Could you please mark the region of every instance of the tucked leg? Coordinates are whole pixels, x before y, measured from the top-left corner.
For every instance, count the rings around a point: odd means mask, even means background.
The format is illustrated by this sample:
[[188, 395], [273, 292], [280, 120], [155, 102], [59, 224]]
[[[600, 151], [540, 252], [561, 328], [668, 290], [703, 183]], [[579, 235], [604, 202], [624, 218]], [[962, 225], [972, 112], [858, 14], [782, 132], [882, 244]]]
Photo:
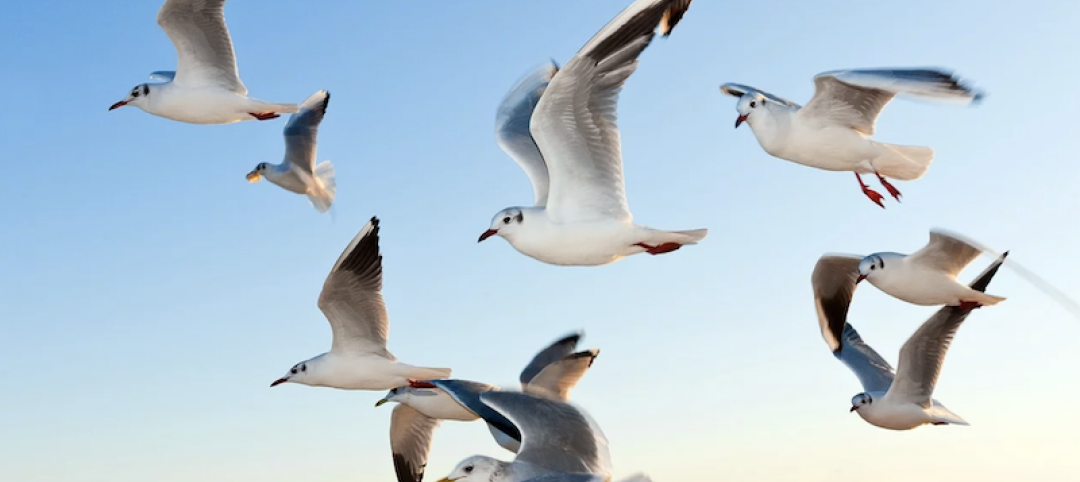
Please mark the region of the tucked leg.
[[962, 309], [971, 310], [979, 308], [984, 305], [974, 301], [963, 301], [959, 304], [959, 308]]
[[678, 243], [668, 242], [654, 246], [643, 243], [638, 243], [635, 245], [645, 248], [647, 253], [654, 255], [667, 253], [678, 250], [682, 245]]
[[884, 197], [879, 193], [871, 189], [865, 184], [861, 178], [861, 175], [857, 172], [855, 172], [855, 175], [862, 191], [869, 199], [879, 205], [880, 207], [885, 208], [885, 207], [882, 201]]
[[249, 114], [258, 120], [262, 121], [274, 119], [280, 117], [280, 115], [274, 112], [257, 113], [253, 113], [249, 112]]
[[889, 193], [899, 202], [901, 201], [901, 194], [898, 189], [897, 189], [882, 176], [879, 173], [875, 172], [882, 186], [886, 188]]

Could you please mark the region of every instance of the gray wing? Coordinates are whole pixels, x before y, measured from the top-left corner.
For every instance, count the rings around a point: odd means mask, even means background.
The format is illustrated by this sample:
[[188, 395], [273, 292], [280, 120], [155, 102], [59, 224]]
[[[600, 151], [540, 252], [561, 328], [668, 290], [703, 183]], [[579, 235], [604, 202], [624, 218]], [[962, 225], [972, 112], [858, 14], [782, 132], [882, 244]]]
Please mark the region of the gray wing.
[[388, 332], [388, 317], [381, 292], [382, 284], [382, 258], [379, 247], [379, 220], [373, 217], [352, 240], [337, 261], [326, 280], [317, 305], [330, 322], [333, 333], [332, 352], [370, 353], [394, 359], [386, 347]]
[[461, 405], [474, 413], [490, 425], [501, 431], [515, 440], [520, 442], [523, 438], [517, 426], [500, 413], [481, 401], [481, 394], [493, 391], [498, 391], [496, 387], [482, 383], [464, 380], [441, 379], [439, 380], [430, 380], [429, 382], [442, 389]]
[[492, 391], [480, 395], [482, 401], [507, 417], [522, 431], [522, 445], [514, 462], [523, 462], [554, 472], [573, 473], [606, 474], [607, 470], [608, 451], [606, 439], [585, 414], [576, 408], [568, 404], [524, 393]]
[[543, 370], [528, 383], [523, 386], [523, 390], [532, 394], [553, 397], [561, 401], [567, 401], [572, 390], [592, 365], [599, 354], [598, 348], [585, 351], [574, 353], [546, 366]]
[[549, 186], [548, 170], [545, 161], [530, 132], [530, 120], [536, 107], [549, 83], [558, 70], [558, 66], [552, 62], [533, 71], [518, 82], [502, 101], [497, 112], [495, 125], [496, 141], [502, 150], [513, 159], [526, 172], [534, 191], [534, 206], [545, 206], [547, 202]]
[[679, 0], [637, 0], [604, 27], [555, 75], [537, 106], [530, 123], [530, 130], [548, 166], [550, 184], [547, 208], [548, 215], [556, 222], [569, 222], [613, 219], [628, 222], [632, 218], [626, 201], [621, 152], [621, 142], [616, 120], [618, 94], [625, 82], [636, 69], [638, 55], [650, 44], [661, 21], [684, 3]]
[[398, 482], [422, 482], [428, 460], [434, 431], [441, 421], [426, 416], [404, 404], [399, 404], [392, 412], [390, 434], [392, 457]]
[[754, 93], [762, 95], [766, 100], [783, 106], [792, 108], [797, 110], [802, 108], [802, 106], [794, 102], [759, 89], [741, 84], [731, 83], [726, 83], [720, 86], [721, 93], [735, 97], [741, 97], [749, 93]]
[[812, 99], [800, 113], [801, 117], [822, 124], [849, 127], [868, 136], [874, 134], [876, 119], [884, 107], [898, 94], [937, 98], [962, 99], [970, 102], [978, 99], [982, 96], [962, 84], [951, 72], [934, 69], [867, 69], [824, 72], [814, 77], [816, 92]]
[[174, 80], [176, 73], [175, 71], [154, 71], [148, 76], [152, 80], [164, 82], [169, 82]]
[[938, 230], [931, 230], [930, 235], [930, 240], [927, 246], [909, 256], [908, 261], [942, 271], [955, 276], [982, 253], [982, 249], [967, 241], [955, 235]]
[[291, 115], [283, 131], [286, 145], [285, 161], [297, 167], [310, 177], [314, 175], [317, 151], [317, 136], [318, 128], [324, 117], [331, 95], [323, 89], [311, 96], [301, 104], [297, 113]]
[[527, 384], [548, 365], [555, 362], [572, 353], [583, 336], [584, 332], [577, 332], [566, 336], [554, 342], [536, 354], [530, 362], [520, 374], [519, 380], [523, 387]]
[[[947, 306], [940, 310], [920, 327], [901, 348], [896, 381], [886, 396], [895, 399], [920, 404], [925, 407], [931, 407], [931, 397], [947, 351], [958, 329], [973, 310]], [[970, 285], [973, 290], [984, 291], [1004, 261], [1006, 255], [1002, 255]]]
[[247, 90], [239, 78], [231, 38], [226, 25], [223, 11], [225, 0], [167, 0], [158, 12], [157, 21], [173, 43], [178, 56], [175, 84], [189, 87], [219, 86], [246, 96]]
[[831, 351], [836, 352], [840, 349], [842, 337], [854, 291], [857, 285], [858, 266], [862, 258], [854, 255], [831, 254], [820, 257], [811, 276], [816, 310], [821, 333]]
[[839, 349], [834, 352], [834, 356], [852, 371], [860, 381], [864, 391], [869, 392], [885, 392], [889, 390], [894, 380], [894, 370], [883, 357], [862, 340], [860, 336], [850, 323], [845, 323], [840, 339], [841, 345]]

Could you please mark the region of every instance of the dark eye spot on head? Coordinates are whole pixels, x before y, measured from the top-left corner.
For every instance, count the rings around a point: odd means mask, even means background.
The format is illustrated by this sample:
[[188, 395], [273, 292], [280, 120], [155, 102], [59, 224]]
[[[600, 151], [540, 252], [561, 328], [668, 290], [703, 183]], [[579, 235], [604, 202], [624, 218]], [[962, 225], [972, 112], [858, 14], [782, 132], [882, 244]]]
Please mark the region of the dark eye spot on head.
[[297, 372], [297, 368], [295, 367], [293, 367], [290, 371], [291, 374], [296, 374]]
[[504, 224], [508, 224], [510, 222], [511, 218], [508, 216], [503, 218], [503, 222]]
[[301, 366], [301, 370], [302, 372], [306, 372], [306, 364]]
[[751, 101], [750, 103], [750, 107], [752, 108], [756, 108], [756, 101]]
[[515, 217], [515, 220], [519, 223], [521, 223], [523, 220], [523, 213], [519, 212]]
[[473, 471], [473, 466], [466, 466], [463, 470], [467, 475]]
[[148, 95], [149, 91], [149, 87], [148, 86], [144, 84], [142, 87], [143, 95]]

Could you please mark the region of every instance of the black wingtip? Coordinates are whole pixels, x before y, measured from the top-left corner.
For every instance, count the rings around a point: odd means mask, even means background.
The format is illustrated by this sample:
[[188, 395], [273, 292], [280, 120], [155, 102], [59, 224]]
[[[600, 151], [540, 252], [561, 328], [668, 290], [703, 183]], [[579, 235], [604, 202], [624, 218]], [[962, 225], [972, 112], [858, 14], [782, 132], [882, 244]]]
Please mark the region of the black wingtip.
[[1001, 254], [997, 260], [989, 267], [974, 281], [970, 285], [971, 288], [975, 290], [985, 292], [985, 291], [993, 277], [998, 271], [1005, 260], [1009, 253], [1007, 250], [1005, 253]]
[[323, 113], [325, 114], [327, 108], [331, 97], [330, 91], [326, 91], [326, 96], [323, 103], [322, 108]]
[[664, 13], [660, 23], [660, 29], [662, 37], [668, 37], [674, 28], [682, 18], [692, 2], [692, 0], [675, 0]]
[[416, 471], [414, 472], [412, 467], [401, 453], [393, 453], [392, 456], [396, 475], [397, 475], [397, 482], [422, 482], [426, 465], [426, 464], [416, 467]]
[[571, 359], [590, 358], [589, 362], [588, 367], [591, 367], [599, 355], [600, 351], [599, 349], [591, 349], [589, 350], [573, 353], [563, 358], [566, 359]]

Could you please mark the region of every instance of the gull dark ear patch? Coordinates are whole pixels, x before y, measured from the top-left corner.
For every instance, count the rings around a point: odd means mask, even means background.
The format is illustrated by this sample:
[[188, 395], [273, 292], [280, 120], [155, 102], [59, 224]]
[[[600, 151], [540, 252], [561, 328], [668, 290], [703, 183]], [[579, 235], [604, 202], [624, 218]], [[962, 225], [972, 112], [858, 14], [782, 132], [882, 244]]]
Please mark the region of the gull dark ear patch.
[[144, 84], [140, 87], [142, 87], [143, 96], [148, 95], [149, 91], [149, 87], [145, 84]]
[[523, 220], [523, 214], [524, 213], [520, 212], [515, 216], [515, 220], [519, 223], [521, 223]]

